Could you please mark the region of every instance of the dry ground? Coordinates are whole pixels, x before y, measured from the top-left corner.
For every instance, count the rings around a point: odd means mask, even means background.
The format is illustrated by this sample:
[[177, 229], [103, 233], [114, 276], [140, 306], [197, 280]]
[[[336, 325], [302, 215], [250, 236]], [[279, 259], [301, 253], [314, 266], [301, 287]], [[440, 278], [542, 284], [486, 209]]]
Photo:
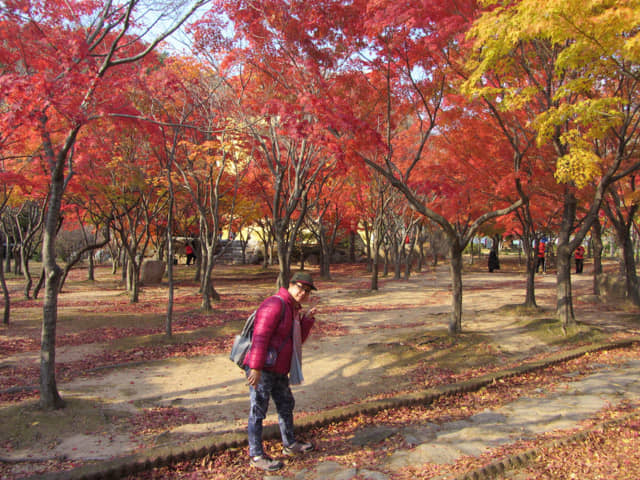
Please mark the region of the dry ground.
[[[412, 276], [408, 281], [384, 279], [378, 292], [369, 292], [367, 273], [362, 269], [348, 269], [337, 273], [331, 281], [317, 280], [318, 326], [324, 322], [332, 327], [312, 335], [304, 347], [304, 384], [294, 388], [297, 415], [444, 381], [474, 369], [497, 368], [562, 347], [568, 339], [561, 336], [552, 312], [555, 302], [555, 275], [536, 276], [538, 309], [526, 311], [518, 306], [524, 299], [525, 278], [518, 266], [503, 262], [504, 270], [490, 275], [481, 264], [465, 267], [463, 335], [454, 343], [445, 334], [450, 312], [449, 271], [445, 265]], [[248, 411], [248, 389], [241, 371], [228, 360], [226, 352], [137, 362], [100, 370], [59, 383], [58, 387], [69, 408], [55, 412], [40, 412], [34, 400], [2, 404], [0, 418], [6, 426], [0, 434], [0, 457], [10, 463], [13, 474], [27, 473], [43, 461], [64, 459], [82, 461], [120, 456], [146, 446], [178, 442], [197, 437], [243, 428]], [[61, 296], [62, 304], [73, 305], [63, 317], [61, 331], [67, 332], [66, 319], [85, 322], [87, 328], [105, 324], [162, 325], [165, 318], [161, 308], [167, 285], [144, 288], [139, 314], [108, 310], [108, 302], [122, 302], [122, 293], [107, 276], [96, 285], [80, 281], [71, 285]], [[588, 273], [573, 278], [576, 314], [582, 326], [571, 333], [574, 342], [638, 332], [638, 310], [620, 302], [614, 305], [602, 304], [591, 297], [592, 276]], [[273, 276], [254, 276], [256, 269], [243, 280], [232, 267], [220, 268], [229, 281], [218, 281], [217, 288], [221, 296], [249, 296], [254, 303], [273, 291]], [[136, 336], [123, 347], [122, 340], [59, 347], [56, 361], [62, 364], [101, 354], [115, 348], [131, 348], [149, 342], [149, 336]], [[13, 311], [13, 324], [0, 330], [0, 342], [38, 322], [36, 313], [18, 304]], [[0, 371], [16, 365], [37, 365], [38, 351], [0, 355]], [[237, 323], [205, 334], [221, 334], [230, 339]], [[186, 283], [179, 286], [177, 295], [194, 295], [194, 286]], [[79, 311], [76, 303], [85, 301], [102, 306]], [[12, 284], [14, 289], [20, 288], [18, 278]]]

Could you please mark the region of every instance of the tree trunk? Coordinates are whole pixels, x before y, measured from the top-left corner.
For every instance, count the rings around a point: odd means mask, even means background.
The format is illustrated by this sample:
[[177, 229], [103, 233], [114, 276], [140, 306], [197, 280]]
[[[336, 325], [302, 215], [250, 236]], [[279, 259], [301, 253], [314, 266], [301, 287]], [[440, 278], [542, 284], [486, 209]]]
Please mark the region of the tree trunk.
[[623, 258], [625, 271], [626, 291], [628, 297], [634, 305], [639, 306], [640, 304], [640, 293], [638, 287], [638, 278], [636, 272], [636, 265], [633, 244], [629, 230], [626, 236], [621, 241], [623, 252]]
[[62, 271], [56, 263], [55, 251], [56, 235], [58, 225], [64, 186], [62, 174], [62, 167], [52, 173], [51, 189], [44, 230], [42, 251], [45, 282], [43, 308], [43, 322], [41, 336], [40, 367], [40, 407], [47, 409], [55, 409], [64, 407], [64, 403], [57, 389], [55, 374], [56, 334], [57, 316], [57, 304], [60, 280]]
[[321, 259], [320, 266], [320, 275], [322, 279], [327, 280], [331, 280], [331, 250], [329, 247], [323, 254]]
[[348, 248], [349, 262], [351, 263], [355, 263], [356, 259], [355, 253], [356, 233], [355, 231], [351, 230], [350, 229], [349, 236], [349, 250]]
[[597, 280], [598, 276], [603, 273], [602, 260], [603, 245], [602, 238], [602, 227], [599, 219], [596, 219], [592, 227], [591, 243], [594, 266], [593, 269], [593, 293], [598, 296], [601, 294]]
[[271, 265], [275, 265], [277, 257], [276, 248], [273, 242], [273, 240], [269, 248], [268, 262], [267, 266]]
[[365, 221], [364, 227], [365, 237], [365, 248], [366, 256], [369, 261], [367, 263], [367, 272], [371, 274], [371, 268], [373, 264], [373, 258], [372, 245], [371, 247], [372, 241], [372, 236], [369, 229], [368, 225]]
[[559, 245], [557, 257], [557, 304], [556, 311], [558, 318], [561, 322], [564, 329], [571, 325], [575, 324], [575, 318], [573, 309], [572, 298], [571, 273], [571, 254], [566, 245]]
[[195, 264], [196, 266], [193, 279], [194, 282], [201, 283], [201, 278], [203, 267], [206, 262], [206, 251], [204, 247], [204, 242], [200, 236], [196, 244], [193, 249], [195, 256]]
[[378, 287], [379, 267], [379, 255], [378, 248], [374, 248], [371, 260], [371, 278], [370, 291], [378, 291], [379, 285]]
[[305, 268], [305, 254], [304, 250], [301, 245], [300, 252], [300, 264], [299, 268], [302, 272]]
[[129, 258], [129, 268], [128, 283], [130, 295], [130, 303], [139, 303], [140, 281], [140, 275], [142, 259], [138, 260]]
[[327, 238], [325, 230], [321, 225], [319, 232], [318, 237], [321, 249], [320, 266], [320, 275], [322, 279], [329, 280], [331, 279], [330, 271], [331, 257], [332, 253], [331, 242]]
[[535, 294], [535, 265], [536, 259], [533, 250], [526, 253], [527, 264], [526, 269], [526, 292], [524, 306], [527, 307], [533, 308], [537, 307], [536, 299]]
[[457, 240], [453, 240], [450, 249], [451, 255], [450, 266], [451, 270], [452, 286], [452, 309], [450, 321], [448, 328], [449, 334], [454, 335], [462, 332], [461, 324], [462, 316], [462, 280], [463, 258], [463, 249]]
[[423, 233], [424, 227], [423, 225], [419, 225], [416, 235], [418, 240], [417, 244], [418, 248], [418, 257], [417, 272], [422, 272], [425, 265], [425, 257], [424, 240]]
[[383, 273], [383, 277], [387, 277], [389, 273], [390, 250], [390, 249], [388, 245], [387, 245], [383, 248], [384, 254]]
[[173, 261], [174, 257], [173, 244], [173, 234], [172, 230], [173, 220], [174, 196], [173, 185], [171, 177], [171, 168], [167, 168], [167, 178], [169, 185], [169, 200], [167, 222], [167, 250], [166, 254], [167, 261], [168, 289], [167, 312], [165, 322], [165, 334], [168, 338], [172, 336], [172, 322], [174, 302], [173, 268], [174, 266]]
[[206, 267], [203, 275], [201, 285], [201, 310], [205, 312], [209, 312], [212, 310], [211, 299], [210, 276], [209, 277]]
[[394, 249], [396, 253], [395, 252], [394, 267], [394, 279], [399, 281], [402, 277], [402, 267], [404, 263], [404, 251], [402, 245], [398, 249]]
[[127, 291], [129, 291], [130, 287], [129, 282], [129, 261], [125, 253], [121, 251], [120, 255], [121, 273], [121, 279], [124, 284]]
[[38, 299], [39, 293], [42, 288], [44, 284], [45, 276], [44, 269], [42, 269], [39, 276], [38, 281], [35, 286], [33, 295], [34, 299]]
[[610, 195], [613, 200], [612, 205], [606, 203], [603, 209], [613, 224], [618, 242], [622, 248], [621, 263], [621, 269], [622, 273], [625, 277], [626, 289], [626, 295], [632, 301], [634, 305], [640, 305], [640, 293], [638, 290], [638, 280], [636, 272], [636, 266], [633, 241], [631, 235], [632, 227], [637, 210], [637, 205], [634, 204], [623, 209], [621, 205], [623, 201], [615, 190], [611, 190]]
[[564, 196], [564, 204], [562, 220], [559, 232], [556, 256], [557, 272], [557, 297], [556, 314], [564, 329], [571, 325], [575, 324], [575, 318], [573, 310], [571, 282], [571, 259], [570, 236], [573, 230], [576, 213], [577, 200], [573, 194], [567, 190]]
[[404, 274], [405, 280], [409, 280], [411, 273], [412, 266], [415, 253], [415, 250], [418, 236], [416, 231], [416, 233], [410, 244], [409, 243], [408, 251], [405, 258], [405, 272]]
[[3, 266], [0, 260], [0, 286], [2, 287], [4, 303], [3, 324], [8, 325], [10, 321], [10, 297], [8, 288], [6, 283]]
[[266, 270], [267, 269], [269, 265], [270, 251], [271, 250], [270, 246], [266, 243], [264, 243], [264, 252], [263, 257], [262, 268]]
[[287, 252], [287, 247], [286, 242], [283, 235], [278, 232], [276, 235], [277, 249], [277, 253], [279, 264], [279, 271], [277, 281], [277, 287], [279, 288], [288, 286], [290, 277], [290, 258]]
[[21, 247], [20, 253], [21, 263], [21, 267], [25, 281], [24, 291], [23, 289], [25, 299], [31, 299], [31, 294], [30, 294], [33, 283], [31, 274], [30, 274], [26, 252]]
[[3, 264], [4, 272], [9, 273], [11, 272], [11, 251], [9, 243], [9, 237], [5, 235], [6, 239], [6, 242], [4, 246], [4, 253], [3, 257], [4, 261]]
[[203, 267], [202, 279], [201, 283], [202, 295], [201, 310], [209, 313], [212, 309], [211, 301], [220, 301], [220, 297], [213, 285], [212, 277], [212, 273], [215, 262], [214, 261], [214, 253], [215, 245], [213, 244], [207, 249], [205, 261]]
[[405, 261], [405, 254], [404, 239], [400, 240], [401, 241], [395, 240], [392, 246], [393, 255], [394, 279], [399, 281], [402, 277], [403, 268]]
[[20, 255], [20, 250], [19, 246], [15, 246], [12, 250], [12, 254], [14, 261], [14, 269], [13, 273], [16, 275], [20, 275], [22, 273], [21, 270], [21, 262], [19, 261]]
[[537, 307], [535, 292], [535, 270], [537, 259], [532, 236], [528, 234], [521, 237], [522, 243], [522, 248], [524, 252], [526, 260], [526, 289], [524, 307], [534, 308]]
[[94, 261], [93, 252], [92, 250], [88, 256], [88, 275], [87, 280], [90, 281], [95, 281], [94, 266]]
[[249, 236], [246, 240], [242, 239], [240, 240], [241, 252], [241, 264], [244, 265], [247, 263], [246, 256], [246, 252], [248, 244], [249, 238]]

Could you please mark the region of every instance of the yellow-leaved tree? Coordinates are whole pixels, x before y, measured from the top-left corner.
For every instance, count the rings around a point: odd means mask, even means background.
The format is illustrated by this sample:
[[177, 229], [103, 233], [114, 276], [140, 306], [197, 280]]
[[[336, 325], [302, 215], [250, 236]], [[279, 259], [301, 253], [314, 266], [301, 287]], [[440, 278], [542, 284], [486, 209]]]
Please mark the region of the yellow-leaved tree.
[[[468, 77], [464, 87], [468, 93], [498, 101], [497, 105], [506, 111], [527, 111], [540, 145], [553, 145], [555, 153], [555, 174], [563, 199], [562, 218], [557, 247], [557, 315], [565, 327], [575, 322], [572, 304], [570, 264], [571, 253], [583, 240], [597, 217], [606, 188], [640, 168], [640, 163], [634, 149], [639, 134], [640, 106], [638, 92], [640, 49], [640, 0], [569, 0], [561, 2], [555, 0], [487, 1], [482, 2], [483, 11], [469, 32], [469, 39], [474, 42], [474, 55], [467, 63]], [[577, 207], [587, 212], [583, 218], [577, 219]]]

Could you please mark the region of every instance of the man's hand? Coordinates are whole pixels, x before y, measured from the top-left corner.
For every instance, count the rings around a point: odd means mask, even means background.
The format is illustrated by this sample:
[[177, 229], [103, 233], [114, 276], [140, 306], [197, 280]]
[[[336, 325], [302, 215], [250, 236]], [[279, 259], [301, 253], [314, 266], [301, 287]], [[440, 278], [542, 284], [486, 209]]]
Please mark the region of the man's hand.
[[248, 381], [249, 385], [255, 388], [258, 384], [260, 380], [261, 376], [261, 370], [250, 369], [248, 376]]

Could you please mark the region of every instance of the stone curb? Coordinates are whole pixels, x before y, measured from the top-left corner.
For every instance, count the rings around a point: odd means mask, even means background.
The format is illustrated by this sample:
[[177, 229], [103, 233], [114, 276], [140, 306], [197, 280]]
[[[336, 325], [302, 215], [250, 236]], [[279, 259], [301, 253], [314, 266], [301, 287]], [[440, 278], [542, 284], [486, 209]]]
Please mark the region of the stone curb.
[[514, 470], [525, 466], [532, 461], [546, 448], [562, 447], [574, 442], [584, 442], [591, 433], [601, 429], [605, 429], [624, 422], [640, 415], [640, 411], [636, 411], [619, 418], [612, 419], [598, 424], [584, 430], [560, 439], [555, 439], [545, 443], [538, 447], [527, 450], [507, 457], [461, 475], [453, 478], [450, 480], [489, 480], [494, 478], [498, 475], [510, 470]]
[[[445, 396], [476, 391], [498, 380], [527, 373], [577, 358], [589, 353], [628, 347], [640, 341], [640, 337], [632, 337], [625, 340], [581, 347], [554, 355], [544, 360], [536, 361], [453, 384], [440, 385], [418, 392], [399, 394], [387, 399], [370, 401], [348, 406], [329, 409], [306, 416], [298, 421], [296, 429], [303, 432], [335, 422], [345, 421], [360, 414], [373, 415], [383, 410], [420, 404], [428, 405], [437, 399]], [[207, 437], [177, 445], [150, 448], [137, 454], [84, 465], [74, 469], [26, 477], [22, 480], [90, 480], [117, 479], [153, 468], [167, 466], [174, 463], [199, 458], [224, 450], [244, 447], [247, 443], [246, 432], [242, 430]], [[265, 440], [278, 438], [279, 432], [277, 425], [270, 425], [264, 428], [263, 436]], [[466, 480], [487, 477], [459, 477]], [[499, 467], [495, 466], [492, 471]]]

